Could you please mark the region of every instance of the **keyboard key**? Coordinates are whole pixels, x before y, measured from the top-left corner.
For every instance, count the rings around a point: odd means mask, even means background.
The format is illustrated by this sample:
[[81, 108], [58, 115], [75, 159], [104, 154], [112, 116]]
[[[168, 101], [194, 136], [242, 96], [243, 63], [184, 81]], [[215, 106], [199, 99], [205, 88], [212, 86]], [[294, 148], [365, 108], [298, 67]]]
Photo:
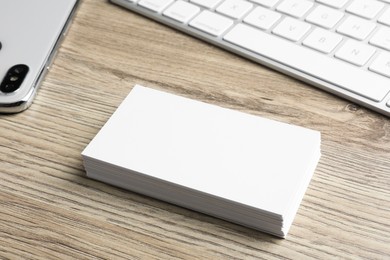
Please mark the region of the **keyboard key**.
[[301, 17], [311, 9], [313, 5], [313, 2], [306, 0], [284, 0], [282, 3], [277, 6], [277, 10], [283, 13], [299, 18]]
[[372, 44], [385, 49], [390, 50], [390, 28], [381, 27], [377, 32], [376, 32], [369, 42]]
[[164, 10], [167, 6], [173, 2], [173, 0], [142, 0], [137, 4], [148, 9], [155, 12], [160, 12]]
[[229, 19], [224, 16], [217, 14], [207, 10], [205, 10], [193, 19], [189, 24], [189, 25], [202, 31], [210, 34], [214, 36], [219, 36], [223, 34], [227, 29], [233, 25], [233, 20]]
[[277, 35], [281, 36], [287, 39], [294, 41], [298, 41], [308, 32], [311, 27], [310, 25], [306, 23], [296, 19], [289, 17], [287, 17], [275, 27], [272, 32]]
[[266, 7], [272, 8], [279, 0], [253, 0], [251, 1], [257, 3]]
[[205, 7], [211, 9], [213, 8], [223, 0], [191, 0], [190, 2], [197, 4], [203, 7]]
[[343, 7], [347, 2], [349, 0], [317, 0], [317, 2], [322, 3], [335, 8], [339, 9]]
[[383, 9], [384, 5], [383, 3], [375, 0], [354, 0], [347, 8], [346, 10], [351, 13], [355, 14], [368, 19], [372, 19]]
[[359, 42], [352, 40], [347, 40], [339, 50], [335, 53], [335, 57], [336, 57], [343, 60], [358, 66], [362, 66], [368, 62], [368, 61], [372, 56], [375, 52], [376, 50], [375, 48]]
[[388, 9], [380, 16], [378, 20], [379, 22], [390, 26], [390, 7], [388, 7]]
[[344, 15], [344, 13], [340, 11], [322, 5], [318, 5], [307, 17], [306, 19], [307, 21], [312, 23], [329, 29], [334, 27], [341, 19]]
[[255, 8], [251, 13], [245, 17], [244, 22], [265, 30], [269, 29], [281, 18], [281, 14], [278, 13], [268, 9], [258, 6], [260, 7]]
[[375, 29], [376, 25], [375, 23], [368, 21], [358, 17], [352, 16], [350, 16], [338, 27], [337, 32], [341, 33], [359, 40], [363, 40]]
[[390, 53], [388, 52], [382, 52], [382, 53], [378, 55], [378, 56], [369, 67], [369, 69], [375, 72], [388, 77], [390, 78]]
[[292, 68], [309, 75], [315, 75], [315, 77], [336, 85], [377, 102], [383, 100], [386, 95], [390, 90], [388, 79], [376, 74], [348, 64], [349, 63], [339, 62], [335, 59], [301, 46], [274, 36], [255, 28], [242, 24], [238, 24], [224, 36], [224, 40], [275, 61], [278, 61], [285, 66]]
[[251, 9], [252, 9], [253, 5], [247, 1], [241, 0], [227, 0], [217, 7], [217, 12], [224, 14], [230, 17], [235, 19], [239, 19]]
[[309, 35], [303, 42], [304, 45], [312, 48], [316, 50], [320, 51], [324, 53], [328, 53], [332, 52], [335, 48], [342, 40], [342, 36], [339, 35], [330, 31], [319, 28], [314, 29]]
[[200, 8], [199, 7], [184, 1], [181, 0], [176, 2], [164, 11], [164, 15], [182, 23], [186, 23], [191, 19], [198, 13], [200, 12]]

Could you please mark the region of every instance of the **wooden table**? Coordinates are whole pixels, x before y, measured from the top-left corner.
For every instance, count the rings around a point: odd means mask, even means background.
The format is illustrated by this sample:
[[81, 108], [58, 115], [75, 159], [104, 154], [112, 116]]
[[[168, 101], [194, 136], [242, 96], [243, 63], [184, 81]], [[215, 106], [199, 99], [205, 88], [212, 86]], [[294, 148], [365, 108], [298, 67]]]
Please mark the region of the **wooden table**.
[[[244, 259], [305, 258], [328, 259], [341, 258], [390, 259], [390, 119], [205, 43], [102, 0], [84, 0], [53, 65], [42, 85], [34, 104], [26, 111], [16, 115], [0, 115], [0, 258], [82, 259], [101, 258], [106, 259], [127, 258], [158, 259], [175, 258], [222, 259], [237, 258]], [[86, 178], [80, 154], [135, 84], [142, 85], [267, 118], [315, 129], [322, 132], [322, 156], [287, 238], [282, 239], [117, 188]]]

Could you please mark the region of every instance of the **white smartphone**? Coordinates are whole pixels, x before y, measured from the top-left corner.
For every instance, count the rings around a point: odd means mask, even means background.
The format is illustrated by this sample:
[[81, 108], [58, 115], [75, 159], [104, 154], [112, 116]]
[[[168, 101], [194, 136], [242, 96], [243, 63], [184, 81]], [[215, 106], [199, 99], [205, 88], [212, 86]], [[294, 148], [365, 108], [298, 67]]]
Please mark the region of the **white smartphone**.
[[57, 49], [68, 27], [77, 7], [79, 0], [0, 0], [0, 113], [16, 113], [24, 110], [30, 106], [36, 94], [40, 84], [50, 65], [55, 55]]

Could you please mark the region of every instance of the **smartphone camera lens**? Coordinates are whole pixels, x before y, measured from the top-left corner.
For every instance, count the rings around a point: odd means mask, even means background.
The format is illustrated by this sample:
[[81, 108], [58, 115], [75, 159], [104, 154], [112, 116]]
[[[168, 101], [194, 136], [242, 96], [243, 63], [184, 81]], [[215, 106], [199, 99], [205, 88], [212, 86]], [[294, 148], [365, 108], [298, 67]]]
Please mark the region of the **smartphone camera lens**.
[[18, 64], [10, 68], [6, 74], [6, 75], [1, 83], [0, 87], [0, 91], [4, 93], [11, 93], [19, 89], [23, 81], [27, 74], [29, 69], [27, 65], [22, 64]]

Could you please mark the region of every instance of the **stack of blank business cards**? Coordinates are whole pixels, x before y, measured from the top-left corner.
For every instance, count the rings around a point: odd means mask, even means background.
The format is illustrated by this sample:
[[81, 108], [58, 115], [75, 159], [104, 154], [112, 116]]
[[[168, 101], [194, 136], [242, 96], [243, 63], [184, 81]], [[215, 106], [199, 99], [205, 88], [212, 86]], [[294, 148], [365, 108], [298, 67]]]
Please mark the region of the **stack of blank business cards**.
[[286, 236], [315, 169], [320, 156], [320, 133], [305, 128], [274, 121], [155, 90], [136, 85], [109, 120], [82, 153], [87, 176], [114, 185], [139, 193], [220, 218], [282, 237]]

